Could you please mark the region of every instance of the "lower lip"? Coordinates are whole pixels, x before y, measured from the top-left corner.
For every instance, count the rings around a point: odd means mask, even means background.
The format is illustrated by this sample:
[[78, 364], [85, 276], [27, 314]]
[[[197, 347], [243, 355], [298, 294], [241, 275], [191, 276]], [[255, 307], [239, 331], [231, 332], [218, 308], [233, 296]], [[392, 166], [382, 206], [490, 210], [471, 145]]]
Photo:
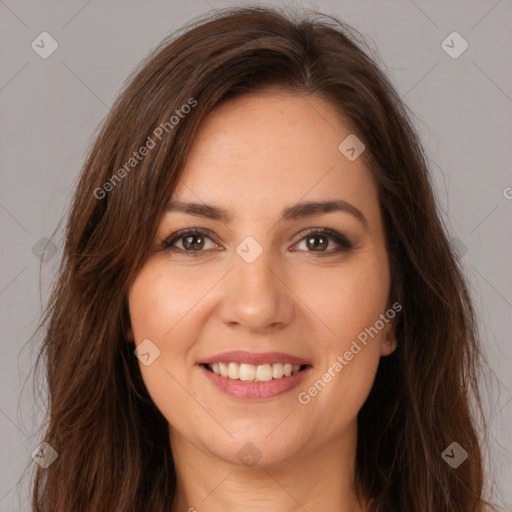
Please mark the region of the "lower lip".
[[248, 382], [221, 376], [209, 370], [204, 366], [200, 365], [200, 367], [207, 377], [219, 390], [232, 397], [251, 400], [263, 400], [281, 395], [297, 387], [311, 368], [310, 366], [299, 372], [288, 377], [284, 377], [266, 382]]

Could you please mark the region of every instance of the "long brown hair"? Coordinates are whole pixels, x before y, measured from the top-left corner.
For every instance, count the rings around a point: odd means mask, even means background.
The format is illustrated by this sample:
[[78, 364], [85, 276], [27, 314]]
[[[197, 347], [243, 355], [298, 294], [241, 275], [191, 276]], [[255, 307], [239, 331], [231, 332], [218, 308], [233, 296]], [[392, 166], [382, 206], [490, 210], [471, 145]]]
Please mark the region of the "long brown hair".
[[[34, 512], [171, 511], [176, 488], [176, 476], [169, 442], [167, 422], [147, 394], [132, 346], [125, 337], [129, 322], [126, 292], [145, 259], [165, 206], [176, 185], [197, 128], [212, 109], [228, 99], [272, 87], [300, 94], [313, 94], [328, 101], [366, 146], [364, 158], [377, 183], [389, 254], [391, 278], [390, 305], [397, 300], [403, 307], [397, 326], [398, 350], [381, 361], [372, 390], [359, 415], [355, 481], [360, 495], [371, 501], [370, 512], [467, 512], [484, 510], [484, 475], [477, 421], [481, 412], [476, 376], [482, 358], [475, 316], [467, 286], [441, 220], [429, 178], [427, 160], [411, 120], [411, 114], [376, 62], [378, 58], [357, 31], [337, 19], [314, 12], [288, 14], [273, 8], [245, 7], [221, 10], [195, 20], [158, 46], [129, 80], [104, 123], [83, 167], [68, 219], [64, 251], [57, 280], [40, 327], [46, 333], [36, 365], [44, 364], [49, 396], [43, 439], [57, 451], [58, 457], [47, 469], [36, 468], [32, 497]], [[450, 466], [440, 454], [455, 441], [470, 455], [457, 469]], [[147, 155], [132, 161], [145, 145]]]

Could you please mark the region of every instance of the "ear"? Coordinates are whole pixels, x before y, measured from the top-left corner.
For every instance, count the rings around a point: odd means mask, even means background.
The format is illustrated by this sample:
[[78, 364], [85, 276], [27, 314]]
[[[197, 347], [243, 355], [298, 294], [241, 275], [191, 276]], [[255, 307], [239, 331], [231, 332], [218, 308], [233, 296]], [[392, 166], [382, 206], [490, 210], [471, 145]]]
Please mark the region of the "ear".
[[397, 346], [396, 333], [395, 334], [398, 315], [396, 315], [393, 319], [389, 319], [389, 322], [385, 326], [382, 332], [380, 340], [380, 352], [381, 356], [387, 356], [394, 352]]

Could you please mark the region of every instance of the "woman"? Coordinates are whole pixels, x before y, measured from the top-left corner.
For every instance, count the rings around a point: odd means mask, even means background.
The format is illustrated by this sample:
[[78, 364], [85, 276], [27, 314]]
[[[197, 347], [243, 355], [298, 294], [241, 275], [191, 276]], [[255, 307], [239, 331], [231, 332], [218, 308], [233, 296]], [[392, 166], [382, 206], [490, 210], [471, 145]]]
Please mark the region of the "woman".
[[44, 321], [48, 331], [40, 354], [47, 366], [50, 406], [45, 440], [59, 456], [36, 474], [32, 504], [37, 512], [229, 510], [466, 512], [485, 510], [483, 468], [477, 419], [469, 398], [479, 404], [476, 374], [481, 355], [470, 297], [437, 211], [422, 147], [402, 102], [355, 30], [340, 22], [311, 15], [296, 19], [269, 8], [226, 9], [189, 25], [179, 37], [163, 42], [129, 82], [107, 118], [85, 164], [68, 221], [64, 259]]

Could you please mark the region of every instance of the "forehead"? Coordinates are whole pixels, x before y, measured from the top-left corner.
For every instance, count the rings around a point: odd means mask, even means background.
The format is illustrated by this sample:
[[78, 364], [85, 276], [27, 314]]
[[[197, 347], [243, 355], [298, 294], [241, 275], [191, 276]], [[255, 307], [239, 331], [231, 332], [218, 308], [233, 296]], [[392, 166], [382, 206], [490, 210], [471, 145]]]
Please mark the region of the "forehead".
[[193, 142], [178, 185], [171, 198], [180, 200], [214, 202], [235, 210], [250, 210], [252, 206], [269, 211], [299, 200], [345, 199], [363, 206], [370, 201], [377, 202], [377, 191], [371, 174], [365, 165], [363, 157], [350, 162], [337, 147], [352, 133], [331, 104], [316, 96], [275, 91], [246, 95], [228, 101], [211, 112], [201, 125]]

